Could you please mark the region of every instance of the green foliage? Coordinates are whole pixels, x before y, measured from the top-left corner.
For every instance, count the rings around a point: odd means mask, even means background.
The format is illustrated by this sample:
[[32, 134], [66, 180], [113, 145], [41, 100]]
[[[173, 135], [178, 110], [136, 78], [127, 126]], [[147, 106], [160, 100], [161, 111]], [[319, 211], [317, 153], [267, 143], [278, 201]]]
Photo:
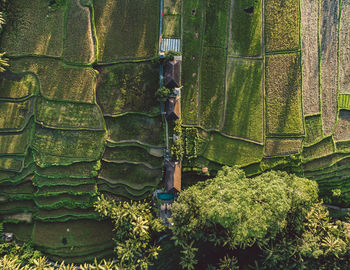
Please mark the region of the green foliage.
[[175, 142], [174, 140], [172, 147], [171, 145], [171, 155], [177, 160], [182, 160], [184, 155], [184, 143], [182, 131], [182, 123], [181, 119], [179, 119], [175, 121], [174, 134], [179, 137], [178, 138]]
[[[46, 257], [39, 257], [39, 254], [34, 254], [34, 255], [30, 257], [30, 261], [25, 261], [22, 257], [15, 255], [16, 256], [6, 255], [0, 258], [0, 268], [3, 270], [79, 270], [77, 269], [84, 270], [94, 270], [98, 269], [109, 270], [121, 270], [123, 269], [109, 261], [104, 260], [97, 262], [96, 258], [94, 264], [85, 264], [81, 265], [67, 264], [66, 265], [64, 261], [60, 263], [57, 262], [53, 265], [48, 262]], [[33, 252], [36, 253], [37, 251]]]
[[155, 97], [156, 97], [158, 101], [163, 102], [165, 102], [170, 94], [171, 92], [170, 88], [162, 87], [158, 89], [157, 90], [155, 93]]
[[263, 248], [263, 258], [260, 269], [348, 269], [350, 266], [349, 262], [350, 258], [350, 224], [349, 220], [345, 221], [331, 221], [328, 210], [321, 203], [317, 203], [311, 209], [307, 215], [304, 223], [305, 229], [298, 237], [292, 237], [286, 233], [282, 235], [274, 242], [272, 242]]
[[308, 211], [317, 198], [317, 186], [315, 182], [282, 172], [268, 172], [254, 178], [246, 178], [244, 172], [236, 168], [223, 167], [216, 177], [205, 182], [201, 182], [189, 188], [181, 193], [178, 199], [172, 206], [172, 221], [174, 225], [172, 229], [175, 244], [181, 246], [186, 254], [183, 263], [188, 270], [196, 263], [194, 255], [200, 243], [204, 242], [231, 250], [249, 247], [256, 243], [261, 246], [276, 238], [279, 233], [284, 230], [294, 233], [300, 232], [303, 228], [303, 222]]
[[180, 56], [181, 54], [180, 52], [176, 52], [172, 50], [170, 50], [166, 52], [164, 58], [164, 62], [169, 61], [173, 61], [175, 56]]
[[157, 258], [160, 248], [155, 242], [154, 236], [165, 229], [160, 220], [153, 216], [150, 205], [145, 202], [122, 202], [108, 201], [102, 196], [100, 196], [95, 204], [95, 208], [102, 216], [111, 218], [114, 225], [114, 240], [116, 244], [115, 251], [121, 267], [127, 269], [147, 269], [151, 265], [153, 260]]
[[191, 165], [197, 157], [201, 154], [203, 147], [207, 142], [199, 133], [199, 130], [196, 128], [190, 127], [192, 128], [184, 128], [184, 152], [185, 158]]

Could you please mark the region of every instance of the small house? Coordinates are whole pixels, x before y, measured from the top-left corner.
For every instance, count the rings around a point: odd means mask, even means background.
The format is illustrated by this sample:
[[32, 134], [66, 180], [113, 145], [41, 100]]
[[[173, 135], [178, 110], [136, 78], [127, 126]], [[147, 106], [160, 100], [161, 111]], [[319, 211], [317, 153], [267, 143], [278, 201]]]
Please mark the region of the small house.
[[165, 103], [165, 116], [167, 121], [175, 121], [179, 119], [180, 117], [180, 102], [178, 98], [174, 97], [169, 97]]
[[181, 163], [177, 161], [173, 161], [167, 160], [165, 162], [165, 191], [169, 193], [177, 193], [181, 191]]
[[178, 61], [175, 60], [171, 61], [167, 61], [164, 67], [164, 84], [166, 88], [172, 89], [176, 87], [179, 87], [180, 83], [180, 75], [181, 61]]

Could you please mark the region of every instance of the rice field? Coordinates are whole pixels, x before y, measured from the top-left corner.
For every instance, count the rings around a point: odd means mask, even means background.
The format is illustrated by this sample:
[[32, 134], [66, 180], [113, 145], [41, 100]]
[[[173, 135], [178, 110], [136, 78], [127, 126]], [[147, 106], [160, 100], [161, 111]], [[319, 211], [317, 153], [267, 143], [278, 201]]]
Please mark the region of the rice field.
[[286, 156], [288, 155], [300, 153], [302, 148], [302, 139], [294, 138], [267, 138], [265, 142], [265, 151], [264, 155], [269, 157], [274, 156]]
[[336, 70], [338, 70], [338, 40], [339, 18], [339, 1], [329, 1], [321, 0], [320, 21], [320, 60], [321, 64], [320, 69], [321, 84], [322, 114], [323, 126], [324, 134], [327, 136], [331, 134], [336, 123], [337, 115], [337, 108], [338, 76]]
[[225, 75], [225, 50], [221, 48], [204, 47], [203, 52], [202, 62], [200, 70], [200, 78], [201, 82], [200, 89], [200, 93], [199, 120], [200, 126], [205, 129], [218, 129], [223, 119], [223, 112], [225, 93], [224, 85]]
[[[209, 142], [207, 147], [203, 155], [206, 158], [211, 161], [231, 166], [236, 165], [240, 166], [244, 166], [261, 161], [263, 154], [263, 147], [264, 146], [241, 140], [229, 138], [224, 136], [219, 133], [213, 132], [210, 136]], [[226, 151], [222, 151], [223, 148]]]
[[262, 52], [262, 0], [233, 0], [231, 6], [231, 12], [229, 28], [229, 55], [252, 56], [261, 56]]
[[320, 113], [320, 100], [319, 77], [319, 69], [318, 46], [318, 23], [319, 5], [318, 1], [310, 0], [301, 0], [301, 32], [302, 54], [302, 60], [303, 58], [302, 66], [303, 72], [302, 70], [303, 107], [305, 115]]
[[159, 86], [159, 67], [156, 65], [149, 62], [142, 63], [135, 63], [121, 64], [104, 67], [101, 71], [96, 90], [97, 100], [98, 104], [100, 105], [104, 115], [115, 116], [128, 112], [139, 112], [151, 114], [159, 114], [159, 103], [155, 97], [155, 93]]
[[298, 53], [294, 54], [278, 55], [272, 55], [267, 57], [266, 62], [266, 101], [267, 135], [299, 135], [304, 134], [301, 98], [301, 63], [300, 56]]
[[72, 63], [89, 64], [94, 61], [96, 56], [92, 25], [91, 21], [92, 17], [89, 7], [83, 6], [81, 5], [80, 0], [69, 0], [67, 5], [65, 29], [65, 37], [63, 46], [63, 57], [65, 61]]
[[13, 0], [7, 11], [7, 21], [4, 32], [2, 33], [1, 46], [2, 50], [7, 52], [10, 56], [31, 55], [40, 55], [60, 57], [62, 55], [64, 28], [64, 8], [60, 8], [53, 10], [49, 10], [47, 0], [33, 0], [29, 1], [23, 0]]
[[160, 1], [156, 0], [140, 1], [136, 4], [132, 4], [127, 0], [113, 1], [115, 0], [94, 0], [95, 23], [98, 46], [98, 62], [103, 63], [110, 63], [125, 59], [134, 59], [151, 58], [156, 56], [158, 43]]
[[263, 139], [263, 90], [262, 79], [263, 65], [262, 61], [257, 61], [229, 59], [228, 61], [226, 74], [227, 100], [225, 116], [225, 120], [223, 128], [223, 132], [228, 135], [250, 139], [261, 143]]
[[295, 0], [287, 0], [283, 1], [277, 0], [265, 0], [264, 3], [264, 19], [265, 23], [264, 27], [265, 33], [265, 51], [268, 52], [276, 51], [297, 50], [299, 49], [299, 23], [300, 19], [299, 14], [299, 1]]
[[117, 143], [126, 142], [139, 142], [143, 144], [158, 146], [164, 145], [163, 140], [163, 125], [160, 117], [153, 117], [153, 118], [142, 115], [136, 114], [130, 114], [126, 115], [113, 118], [111, 117], [105, 117], [108, 133], [108, 141]]
[[8, 72], [4, 72], [0, 74], [0, 86], [1, 90], [0, 95], [0, 100], [13, 100], [27, 98], [39, 92], [38, 83], [37, 78], [32, 74], [27, 74], [19, 75]]
[[103, 115], [98, 106], [94, 104], [74, 103], [52, 101], [37, 97], [36, 102], [36, 123], [37, 123], [46, 127], [58, 129], [77, 129], [100, 130], [104, 130], [103, 121]]

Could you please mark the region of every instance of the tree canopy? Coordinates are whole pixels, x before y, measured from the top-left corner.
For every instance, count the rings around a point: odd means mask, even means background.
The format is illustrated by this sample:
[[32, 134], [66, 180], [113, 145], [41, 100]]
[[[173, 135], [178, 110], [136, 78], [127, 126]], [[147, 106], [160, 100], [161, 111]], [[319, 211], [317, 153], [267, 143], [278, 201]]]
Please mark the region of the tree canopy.
[[197, 263], [193, 256], [197, 250], [198, 241], [204, 241], [231, 250], [253, 246], [256, 242], [257, 246], [263, 246], [284, 230], [289, 230], [296, 233], [302, 230], [306, 214], [317, 200], [318, 185], [313, 181], [283, 172], [270, 171], [253, 178], [246, 177], [243, 171], [235, 167], [223, 167], [216, 177], [205, 182], [201, 182], [182, 192], [173, 206], [172, 220], [174, 225], [172, 229], [174, 234], [175, 243], [183, 247], [185, 255], [182, 262], [184, 266], [190, 269], [189, 265]]

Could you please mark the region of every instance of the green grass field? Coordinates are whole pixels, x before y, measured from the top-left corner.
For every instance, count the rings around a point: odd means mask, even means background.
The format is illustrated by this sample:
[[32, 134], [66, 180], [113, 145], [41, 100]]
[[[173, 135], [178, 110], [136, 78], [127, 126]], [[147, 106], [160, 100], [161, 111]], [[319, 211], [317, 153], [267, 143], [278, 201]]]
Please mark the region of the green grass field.
[[163, 158], [154, 156], [149, 154], [149, 150], [148, 152], [147, 149], [141, 147], [133, 146], [122, 146], [118, 147], [107, 147], [103, 155], [103, 160], [119, 162], [128, 162], [143, 163], [154, 168], [162, 168]]
[[47, 127], [59, 128], [68, 129], [82, 129], [99, 130], [103, 130], [103, 116], [100, 110], [97, 105], [91, 104], [78, 103], [58, 102], [47, 100], [43, 98], [37, 98], [36, 103], [36, 122]]
[[[261, 161], [263, 154], [263, 146], [241, 140], [233, 139], [225, 137], [219, 133], [213, 132], [210, 138], [209, 143], [203, 155], [203, 156], [209, 160], [225, 165], [234, 166], [232, 165], [244, 166]], [[225, 151], [221, 150], [225, 149]]]
[[48, 0], [33, 0], [29, 1], [23, 0], [13, 0], [9, 6], [7, 12], [7, 21], [4, 32], [2, 34], [1, 46], [2, 50], [7, 52], [11, 56], [27, 55], [32, 54], [39, 55], [54, 56], [58, 57], [62, 56], [64, 24], [64, 9], [60, 8], [53, 10], [48, 8]]
[[34, 95], [39, 91], [37, 78], [32, 74], [19, 75], [8, 72], [5, 72], [0, 74], [0, 86], [1, 90], [0, 95], [0, 99], [17, 99], [26, 98]]
[[278, 0], [265, 0], [264, 3], [265, 25], [264, 24], [265, 34], [265, 41], [266, 47], [265, 51], [270, 52], [270, 51], [291, 50], [295, 50], [299, 49], [299, 0], [286, 0], [282, 1]]
[[205, 3], [206, 10], [205, 15], [204, 38], [204, 45], [209, 46], [226, 47], [227, 19], [229, 15], [229, 0], [219, 0], [221, 1], [213, 0], [206, 0]]
[[333, 139], [332, 137], [328, 137], [317, 143], [309, 147], [305, 147], [304, 146], [302, 155], [303, 159], [308, 160], [310, 160], [331, 154], [334, 152], [334, 146]]
[[69, 0], [67, 7], [65, 27], [65, 35], [63, 53], [64, 60], [68, 62], [72, 62], [76, 63], [87, 64], [92, 63], [95, 59], [95, 49], [92, 30], [91, 15], [89, 8], [85, 7], [80, 4], [81, 0]]
[[84, 68], [66, 65], [58, 60], [49, 58], [27, 57], [14, 59], [10, 60], [10, 70], [16, 73], [27, 72], [34, 73], [38, 77], [41, 95], [48, 99], [88, 103], [94, 103], [96, 76], [96, 72], [91, 68]]
[[313, 115], [315, 116], [310, 116], [305, 118], [306, 137], [304, 139], [303, 144], [305, 145], [309, 145], [317, 142], [321, 140], [323, 136], [322, 127], [322, 119], [320, 115]]
[[121, 64], [105, 67], [102, 69], [97, 88], [97, 100], [102, 110], [105, 115], [116, 115], [128, 112], [134, 112], [153, 113], [159, 111], [159, 104], [155, 97], [155, 93], [159, 86], [159, 67], [149, 62], [144, 63], [135, 63]]
[[146, 116], [134, 114], [126, 115], [114, 118], [108, 117], [105, 118], [107, 125], [109, 136], [108, 140], [112, 142], [134, 141], [138, 141], [142, 143], [158, 146], [164, 145], [163, 140], [163, 127], [162, 122], [160, 117], [156, 117], [152, 118]]
[[260, 56], [262, 52], [262, 0], [234, 0], [233, 3], [233, 12], [229, 30], [230, 31], [229, 50], [230, 55], [256, 56]]
[[123, 59], [147, 58], [156, 56], [158, 42], [160, 1], [156, 0], [140, 1], [136, 3], [132, 3], [128, 0], [94, 0], [95, 19], [96, 31], [98, 43], [98, 62], [108, 63], [117, 61]]
[[300, 135], [304, 133], [303, 124], [303, 120], [301, 98], [301, 77], [300, 54], [288, 54], [286, 55], [275, 55], [267, 57], [266, 62], [266, 101], [267, 135]]
[[181, 16], [179, 15], [164, 15], [163, 18], [163, 30], [162, 37], [165, 38], [180, 38], [181, 36]]
[[221, 48], [217, 48], [205, 47], [203, 51], [203, 55], [200, 74], [201, 83], [200, 88], [200, 102], [199, 113], [200, 125], [205, 129], [218, 129], [222, 120], [223, 114], [223, 110], [225, 94], [224, 84], [225, 76], [225, 50]]
[[0, 131], [20, 131], [24, 129], [33, 113], [33, 99], [29, 99], [22, 102], [12, 102], [0, 101]]
[[229, 59], [227, 66], [226, 86], [228, 90], [225, 120], [223, 128], [223, 132], [229, 135], [246, 138], [260, 142], [263, 140], [263, 103], [262, 72], [263, 65], [262, 61], [237, 60]]
[[102, 162], [102, 166], [99, 175], [99, 177], [105, 180], [114, 185], [117, 184], [122, 184], [131, 188], [140, 190], [148, 186], [152, 186], [154, 187], [158, 184], [162, 177], [162, 173], [161, 169], [150, 169], [142, 165], [136, 165], [124, 163], [122, 164], [118, 164], [107, 162]]
[[302, 145], [302, 139], [279, 138], [278, 138], [267, 138], [265, 144], [265, 156], [281, 156], [293, 154], [300, 153]]
[[[76, 158], [76, 162], [81, 161], [89, 161], [98, 160], [101, 156], [104, 150], [105, 135], [105, 131], [84, 131], [58, 130], [43, 128], [38, 125], [36, 127], [32, 145], [33, 148], [41, 153], [54, 156], [72, 158]], [[40, 158], [45, 159], [44, 154]], [[46, 163], [44, 159], [42, 163]], [[64, 163], [64, 158], [62, 160]]]

